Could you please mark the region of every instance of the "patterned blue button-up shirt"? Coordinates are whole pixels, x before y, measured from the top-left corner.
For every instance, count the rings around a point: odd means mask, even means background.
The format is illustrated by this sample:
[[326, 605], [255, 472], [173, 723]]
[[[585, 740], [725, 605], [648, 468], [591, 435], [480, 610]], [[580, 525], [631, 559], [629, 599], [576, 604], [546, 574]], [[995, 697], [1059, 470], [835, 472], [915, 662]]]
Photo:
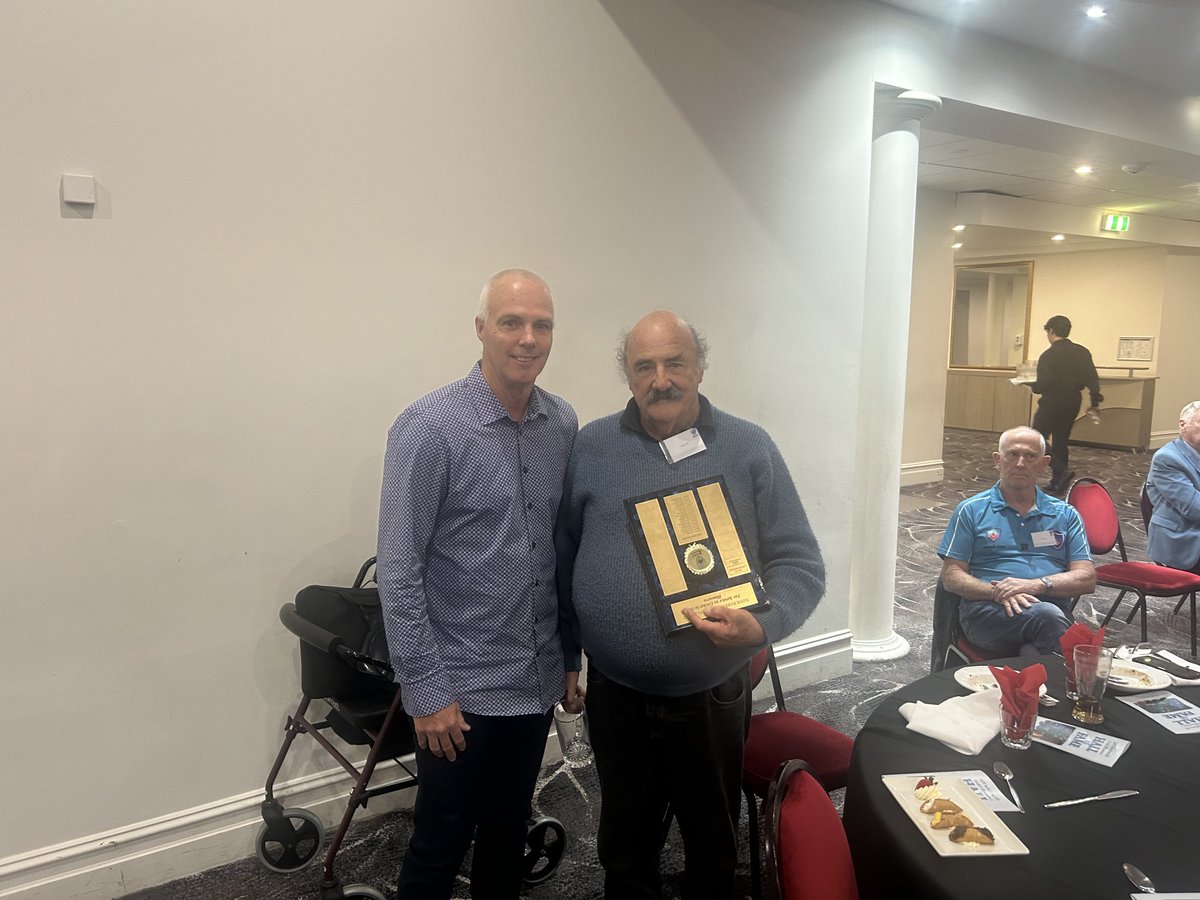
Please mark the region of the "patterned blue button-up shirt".
[[403, 412], [389, 430], [380, 507], [377, 574], [391, 659], [409, 716], [427, 716], [457, 701], [463, 710], [484, 716], [546, 713], [563, 695], [565, 687], [554, 573], [553, 530], [567, 462], [577, 430], [577, 416], [565, 401], [535, 386], [523, 422], [513, 421], [482, 376], [478, 363], [467, 377], [426, 395]]

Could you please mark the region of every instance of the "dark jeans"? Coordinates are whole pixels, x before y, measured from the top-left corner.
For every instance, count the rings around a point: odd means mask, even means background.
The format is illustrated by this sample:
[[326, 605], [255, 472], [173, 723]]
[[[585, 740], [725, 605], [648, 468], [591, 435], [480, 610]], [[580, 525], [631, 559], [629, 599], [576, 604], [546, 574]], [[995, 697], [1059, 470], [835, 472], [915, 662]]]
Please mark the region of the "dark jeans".
[[605, 897], [609, 900], [647, 900], [662, 897], [658, 865], [664, 838], [663, 820], [669, 804], [678, 823], [685, 849], [684, 900], [729, 900], [734, 894], [734, 873], [738, 859], [737, 824], [740, 813], [740, 791], [744, 746], [751, 708], [751, 695], [747, 668], [708, 691], [677, 698], [646, 695], [610, 681], [589, 662], [587, 692], [589, 727], [601, 789], [601, 810], [597, 843], [599, 859], [605, 870]]
[[1063, 487], [1060, 483], [1068, 472], [1069, 456], [1068, 444], [1073, 425], [1081, 407], [1082, 397], [1079, 392], [1065, 395], [1043, 395], [1035, 412], [1032, 427], [1041, 433], [1046, 440], [1051, 461], [1051, 483]]
[[1060, 639], [1073, 622], [1073, 616], [1059, 603], [1068, 604], [1067, 600], [1052, 601], [1048, 599], [1030, 606], [1017, 615], [1009, 617], [1004, 608], [990, 601], [964, 601], [960, 608], [960, 620], [965, 635], [972, 643], [999, 656], [1038, 656], [1061, 652]]
[[463, 714], [471, 729], [466, 735], [467, 748], [452, 763], [425, 750], [417, 750], [418, 786], [414, 809], [414, 829], [400, 874], [397, 900], [447, 900], [464, 857], [474, 838], [471, 872], [471, 896], [477, 900], [516, 900], [522, 885], [526, 828], [533, 788], [538, 774], [551, 721], [551, 713], [535, 715], [500, 717]]

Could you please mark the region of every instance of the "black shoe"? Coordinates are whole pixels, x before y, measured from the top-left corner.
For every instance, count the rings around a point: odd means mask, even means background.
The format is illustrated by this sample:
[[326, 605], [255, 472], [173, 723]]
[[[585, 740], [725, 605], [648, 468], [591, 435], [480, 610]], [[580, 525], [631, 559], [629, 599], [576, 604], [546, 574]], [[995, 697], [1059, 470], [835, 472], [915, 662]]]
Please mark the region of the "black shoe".
[[1075, 471], [1070, 471], [1064, 475], [1061, 479], [1052, 479], [1046, 490], [1049, 493], [1060, 496], [1065, 493], [1075, 475]]

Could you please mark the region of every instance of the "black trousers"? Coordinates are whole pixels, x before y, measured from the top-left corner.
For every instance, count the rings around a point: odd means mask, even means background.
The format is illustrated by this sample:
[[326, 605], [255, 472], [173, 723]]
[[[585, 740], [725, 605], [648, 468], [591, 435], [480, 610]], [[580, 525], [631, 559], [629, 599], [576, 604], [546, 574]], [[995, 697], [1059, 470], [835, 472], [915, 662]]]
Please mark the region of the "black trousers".
[[748, 669], [712, 689], [679, 698], [648, 695], [611, 682], [589, 662], [587, 704], [590, 732], [601, 789], [601, 811], [597, 841], [598, 857], [605, 871], [606, 900], [656, 900], [662, 896], [658, 862], [664, 838], [663, 820], [669, 804], [679, 826], [685, 849], [683, 900], [729, 900], [734, 894], [734, 875], [738, 860], [737, 825], [740, 813], [742, 762], [751, 706]]
[[1051, 483], [1058, 485], [1068, 472], [1069, 456], [1068, 445], [1071, 432], [1082, 402], [1081, 392], [1060, 395], [1043, 395], [1039, 402], [1033, 421], [1033, 428], [1041, 433], [1046, 440], [1051, 458]]
[[532, 796], [552, 718], [549, 711], [544, 714], [504, 717], [463, 714], [471, 729], [466, 735], [467, 746], [452, 763], [425, 750], [417, 749], [418, 785], [414, 809], [414, 829], [401, 870], [396, 900], [448, 900], [464, 857], [474, 838], [471, 872], [471, 896], [477, 900], [516, 900], [522, 887], [526, 827]]

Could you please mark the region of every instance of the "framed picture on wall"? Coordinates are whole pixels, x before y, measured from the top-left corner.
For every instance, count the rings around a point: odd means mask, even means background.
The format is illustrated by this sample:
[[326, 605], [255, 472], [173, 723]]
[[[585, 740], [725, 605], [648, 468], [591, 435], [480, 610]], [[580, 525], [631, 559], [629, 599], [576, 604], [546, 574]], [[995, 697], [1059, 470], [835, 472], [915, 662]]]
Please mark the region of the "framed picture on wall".
[[1153, 357], [1153, 337], [1119, 337], [1117, 359], [1128, 361], [1151, 361]]

